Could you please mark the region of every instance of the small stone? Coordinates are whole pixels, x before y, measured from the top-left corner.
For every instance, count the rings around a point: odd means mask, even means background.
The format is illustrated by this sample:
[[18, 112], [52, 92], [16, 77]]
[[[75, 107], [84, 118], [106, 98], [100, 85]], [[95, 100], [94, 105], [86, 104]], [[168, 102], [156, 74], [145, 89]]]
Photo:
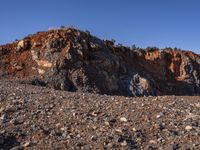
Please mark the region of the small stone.
[[30, 141], [26, 141], [23, 146], [26, 147], [30, 146], [31, 142]]
[[60, 123], [57, 123], [56, 126], [57, 127], [61, 125]]
[[95, 126], [93, 126], [92, 129], [96, 130], [98, 128]]
[[76, 115], [77, 117], [77, 113], [76, 113], [71, 114], [75, 117]]
[[200, 109], [200, 103], [198, 103], [197, 102], [196, 107], [199, 107]]
[[133, 126], [132, 131], [136, 132], [134, 131], [137, 131], [136, 128], [135, 129]]
[[114, 130], [118, 133], [122, 133], [122, 131], [123, 130], [119, 129]]
[[121, 117], [120, 120], [122, 122], [127, 122], [127, 119], [125, 117]]
[[121, 146], [127, 146], [127, 142], [125, 141], [124, 140], [121, 144]]
[[63, 131], [67, 130], [66, 129], [66, 127], [59, 128]]
[[38, 73], [40, 74], [44, 74], [45, 72], [46, 71], [42, 69], [38, 69]]
[[155, 117], [160, 118], [164, 116], [164, 114], [162, 112], [160, 113]]
[[19, 71], [23, 70], [23, 66], [19, 65], [15, 65], [17, 66], [14, 66], [17, 71]]
[[19, 118], [14, 119], [12, 123], [15, 125], [22, 124], [24, 123], [24, 118], [23, 117], [19, 117]]
[[97, 112], [94, 111], [94, 113], [93, 111], [91, 115], [94, 117], [95, 117], [97, 116]]
[[161, 137], [162, 138], [158, 138], [157, 141], [160, 142], [164, 142], [165, 140]]
[[50, 104], [50, 106], [48, 106], [52, 109], [54, 106], [54, 104]]
[[4, 109], [2, 106], [0, 109], [0, 113], [1, 113], [5, 110]]
[[108, 143], [107, 147], [108, 146], [110, 148], [114, 145], [112, 143]]
[[107, 126], [111, 125], [110, 124], [110, 123], [106, 121], [106, 122], [103, 123]]
[[20, 150], [24, 149], [20, 146], [16, 146], [14, 147], [13, 147], [9, 150]]
[[149, 143], [152, 144], [156, 144], [156, 141], [154, 140], [150, 140]]
[[187, 126], [184, 128], [188, 131], [192, 130], [193, 129], [192, 126]]
[[82, 136], [79, 134], [75, 137], [80, 138]]
[[6, 122], [7, 115], [5, 114], [3, 114], [0, 118], [1, 122], [4, 123]]
[[91, 140], [94, 141], [98, 140], [97, 139], [97, 137], [95, 136], [91, 136]]

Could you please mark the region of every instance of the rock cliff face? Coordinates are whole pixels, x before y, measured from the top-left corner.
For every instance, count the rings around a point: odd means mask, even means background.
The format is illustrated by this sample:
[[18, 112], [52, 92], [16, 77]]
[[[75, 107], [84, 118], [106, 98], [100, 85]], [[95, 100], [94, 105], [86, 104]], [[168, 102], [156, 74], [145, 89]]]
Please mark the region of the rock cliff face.
[[21, 79], [32, 84], [41, 86], [52, 87], [59, 90], [78, 91], [114, 95], [134, 96], [155, 95], [200, 95], [200, 56], [191, 52], [185, 51], [176, 51], [168, 49], [162, 50], [155, 50], [151, 51], [145, 50], [130, 50], [130, 48], [114, 45], [114, 43], [110, 41], [103, 41], [85, 32], [70, 28], [64, 28], [66, 29], [51, 30], [47, 32], [39, 32], [14, 43], [0, 46], [0, 78], [17, 79]]

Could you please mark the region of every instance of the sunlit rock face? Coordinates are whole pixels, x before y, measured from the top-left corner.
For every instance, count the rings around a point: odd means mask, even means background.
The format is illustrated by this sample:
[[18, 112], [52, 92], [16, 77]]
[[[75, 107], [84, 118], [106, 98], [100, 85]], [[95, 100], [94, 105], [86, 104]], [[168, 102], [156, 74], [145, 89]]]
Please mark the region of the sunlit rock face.
[[70, 28], [51, 30], [44, 32], [39, 32], [33, 35], [28, 36], [21, 40], [7, 45], [0, 46], [0, 78], [19, 79], [25, 80], [29, 83], [50, 87], [60, 90], [89, 92], [96, 93], [113, 95], [136, 96], [161, 95], [200, 95], [200, 56], [188, 51], [173, 50], [169, 49], [161, 50], [156, 49], [151, 51], [143, 49], [132, 50], [129, 48], [122, 46], [116, 45], [112, 42], [107, 40], [105, 41], [91, 35], [90, 33]]

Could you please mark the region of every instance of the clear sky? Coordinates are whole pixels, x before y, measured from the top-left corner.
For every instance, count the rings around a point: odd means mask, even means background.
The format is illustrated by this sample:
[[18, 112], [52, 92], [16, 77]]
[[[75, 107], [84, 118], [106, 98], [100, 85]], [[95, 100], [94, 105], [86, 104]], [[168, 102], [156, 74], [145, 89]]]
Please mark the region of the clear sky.
[[193, 51], [200, 54], [200, 0], [1, 0], [0, 5], [0, 44], [3, 44], [22, 38], [28, 34], [43, 30], [46, 30], [50, 27], [58, 27], [62, 25], [68, 26], [72, 25], [83, 30], [88, 30], [94, 35], [103, 39], [115, 39], [117, 43], [129, 46], [134, 44], [141, 47], [156, 46], [161, 48], [168, 47], [176, 47]]

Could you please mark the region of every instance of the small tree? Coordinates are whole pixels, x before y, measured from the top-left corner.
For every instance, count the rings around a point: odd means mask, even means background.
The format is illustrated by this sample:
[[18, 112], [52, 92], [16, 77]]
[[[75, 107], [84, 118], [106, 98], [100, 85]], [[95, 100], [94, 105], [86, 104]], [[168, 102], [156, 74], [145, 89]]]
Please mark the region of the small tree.
[[63, 29], [66, 27], [63, 25], [61, 25], [60, 28]]
[[149, 52], [152, 52], [160, 49], [156, 47], [148, 47], [145, 49]]
[[115, 45], [116, 40], [115, 39], [111, 39], [111, 40]]
[[173, 48], [169, 47], [164, 48], [167, 50], [173, 50]]
[[137, 48], [135, 44], [134, 43], [131, 47], [131, 50], [136, 50]]
[[88, 30], [84, 31], [89, 35], [90, 35], [90, 31]]
[[175, 51], [182, 50], [180, 48], [175, 47], [174, 49]]
[[121, 47], [124, 46], [120, 43], [118, 43], [117, 46]]
[[160, 53], [160, 58], [163, 59], [165, 59], [167, 57], [167, 53], [163, 51]]

